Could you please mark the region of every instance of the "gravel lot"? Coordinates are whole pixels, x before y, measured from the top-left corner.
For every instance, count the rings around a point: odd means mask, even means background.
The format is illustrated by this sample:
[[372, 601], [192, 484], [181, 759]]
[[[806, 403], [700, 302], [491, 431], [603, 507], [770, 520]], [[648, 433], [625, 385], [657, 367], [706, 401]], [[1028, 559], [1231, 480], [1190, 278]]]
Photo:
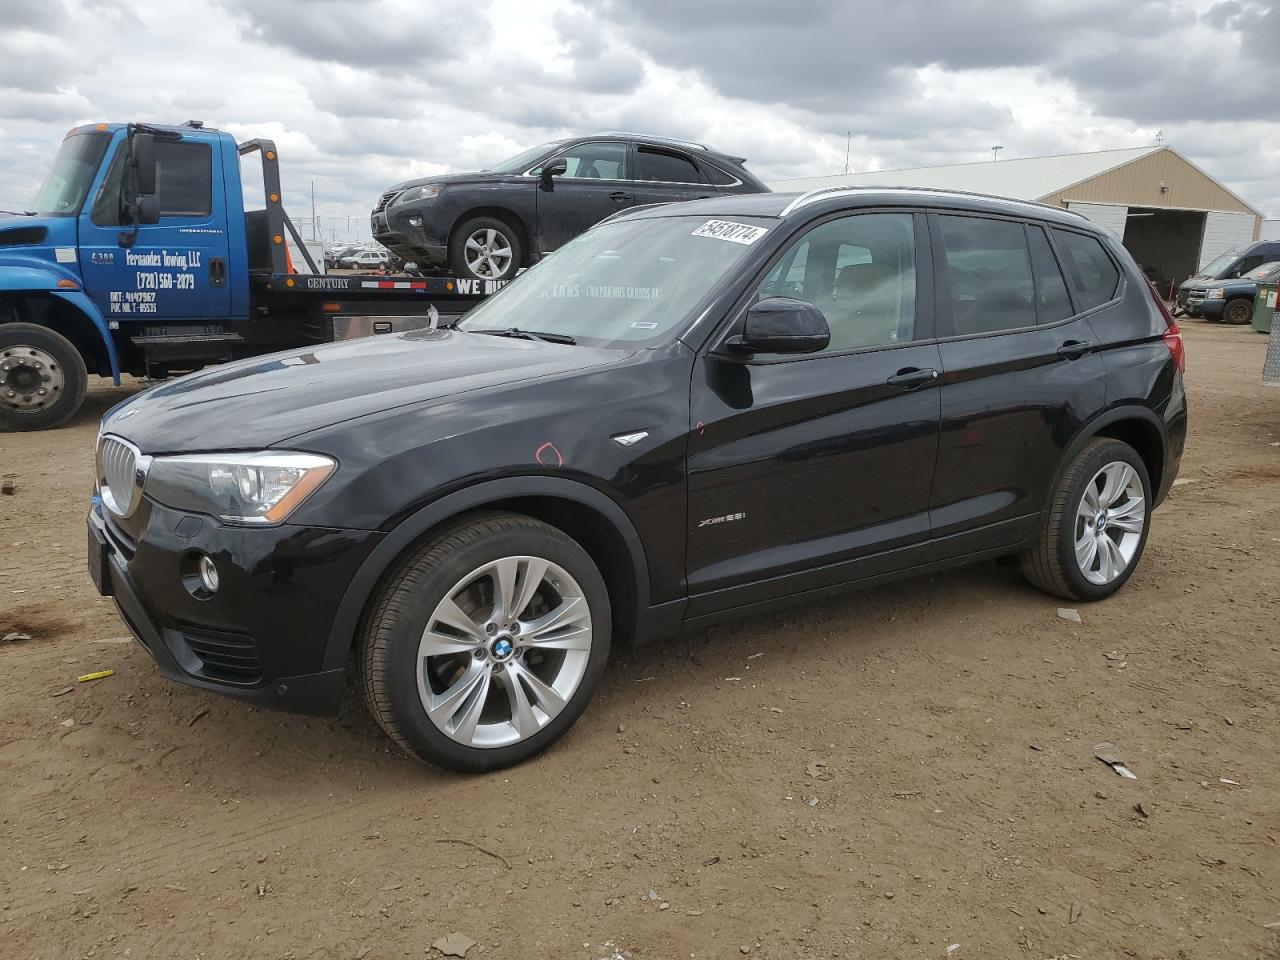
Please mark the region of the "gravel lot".
[[[0, 497], [0, 635], [21, 630], [32, 639], [0, 644], [0, 956], [29, 959], [83, 957], [379, 958], [437, 956], [432, 942], [456, 930], [477, 941], [466, 957], [666, 960], [679, 957], [1028, 958], [1280, 958], [1280, 391], [1259, 386], [1265, 340], [1249, 329], [1187, 322], [1191, 435], [1179, 485], [1156, 516], [1143, 565], [1115, 599], [1080, 609], [1082, 625], [1058, 618], [1059, 603], [1028, 588], [1011, 568], [987, 564], [688, 636], [667, 645], [618, 651], [600, 698], [560, 745], [525, 767], [479, 778], [437, 773], [399, 754], [353, 700], [336, 722], [267, 713], [163, 681], [84, 574], [84, 528], [96, 418], [127, 391], [100, 386], [75, 424], [50, 434], [0, 435], [0, 474], [14, 476], [15, 495]], [[1093, 758], [1095, 743], [1108, 740], [1138, 778], [1130, 782]], [[112, 678], [76, 684], [76, 676], [110, 667]]]

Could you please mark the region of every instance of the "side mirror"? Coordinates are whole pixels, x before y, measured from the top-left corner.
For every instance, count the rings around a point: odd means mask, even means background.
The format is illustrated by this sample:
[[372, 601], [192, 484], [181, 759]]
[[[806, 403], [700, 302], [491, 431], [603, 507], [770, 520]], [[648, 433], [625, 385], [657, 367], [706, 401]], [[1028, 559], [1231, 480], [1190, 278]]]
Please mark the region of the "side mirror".
[[805, 301], [781, 297], [772, 297], [753, 304], [746, 313], [742, 334], [729, 339], [725, 345], [737, 353], [770, 353], [803, 354], [821, 351], [829, 345], [830, 335], [828, 323], [820, 309]]
[[561, 157], [549, 162], [543, 166], [540, 176], [542, 185], [547, 189], [552, 189], [552, 178], [556, 176], [563, 176], [567, 171], [567, 162], [565, 158]]
[[134, 168], [137, 193], [141, 195], [152, 195], [156, 194], [157, 166], [154, 135], [150, 133], [135, 133], [132, 139], [131, 152], [131, 160]]
[[140, 195], [137, 202], [137, 222], [142, 225], [155, 224], [160, 221], [160, 204], [157, 196], [153, 193]]

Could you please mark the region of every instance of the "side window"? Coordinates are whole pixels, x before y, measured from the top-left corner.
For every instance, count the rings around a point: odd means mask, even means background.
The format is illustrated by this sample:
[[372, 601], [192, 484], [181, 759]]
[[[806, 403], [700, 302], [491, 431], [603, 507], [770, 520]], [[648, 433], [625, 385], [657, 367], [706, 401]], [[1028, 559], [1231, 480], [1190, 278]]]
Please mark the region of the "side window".
[[676, 153], [640, 146], [637, 150], [637, 167], [635, 179], [643, 181], [689, 183], [700, 184], [704, 181], [695, 164], [688, 158]]
[[1027, 226], [1035, 278], [1037, 315], [1040, 324], [1053, 323], [1070, 317], [1073, 312], [1063, 275], [1043, 229], [1037, 226]]
[[[205, 217], [211, 212], [212, 188], [212, 152], [207, 144], [161, 141], [156, 143], [157, 173], [157, 196], [162, 216]], [[122, 142], [93, 204], [91, 216], [94, 223], [101, 226], [121, 225], [120, 209], [126, 149]]]
[[1242, 258], [1237, 265], [1233, 268], [1232, 273], [1236, 276], [1242, 276], [1250, 270], [1262, 263], [1264, 258], [1260, 255], [1252, 255]]
[[705, 177], [710, 183], [719, 186], [729, 186], [738, 182], [738, 178], [721, 169], [710, 163], [702, 162], [702, 170]]
[[821, 309], [831, 330], [831, 341], [824, 354], [911, 341], [915, 325], [915, 279], [913, 217], [909, 214], [869, 214], [846, 216], [817, 225], [795, 240], [757, 289], [755, 300], [781, 295], [807, 301]]
[[[608, 142], [590, 142], [577, 145], [556, 156], [556, 159], [565, 159], [567, 168], [564, 177], [590, 179], [628, 179], [627, 170], [627, 147], [626, 143]], [[528, 172], [536, 176], [540, 171], [540, 167]]]
[[950, 289], [953, 335], [964, 336], [1032, 326], [1038, 322], [1027, 238], [1022, 223], [962, 216], [943, 215], [938, 217]]
[[1120, 277], [1118, 269], [1099, 241], [1094, 237], [1054, 228], [1053, 233], [1057, 244], [1064, 256], [1064, 264], [1079, 310], [1086, 311], [1110, 301], [1116, 294]]
[[157, 196], [162, 216], [207, 216], [211, 211], [212, 177], [212, 154], [208, 144], [160, 141], [156, 145], [157, 167]]

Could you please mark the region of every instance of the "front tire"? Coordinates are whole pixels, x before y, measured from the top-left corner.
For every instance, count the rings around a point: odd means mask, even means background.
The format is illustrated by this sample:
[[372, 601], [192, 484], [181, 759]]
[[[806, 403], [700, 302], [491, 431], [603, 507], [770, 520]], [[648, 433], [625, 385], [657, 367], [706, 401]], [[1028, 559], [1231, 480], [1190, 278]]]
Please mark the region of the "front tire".
[[1244, 298], [1236, 298], [1227, 302], [1223, 310], [1222, 319], [1227, 323], [1235, 325], [1247, 324], [1251, 322], [1253, 313], [1253, 304], [1251, 300]]
[[14, 322], [0, 324], [0, 431], [33, 431], [58, 427], [72, 417], [81, 406], [87, 387], [87, 371], [83, 360], [74, 345], [59, 333], [36, 323]]
[[532, 757], [562, 735], [584, 710], [602, 677], [610, 647], [611, 606], [607, 588], [591, 557], [562, 531], [534, 519], [514, 514], [489, 514], [460, 523], [421, 547], [386, 578], [361, 626], [357, 662], [360, 685], [370, 712], [388, 735], [409, 752], [432, 765], [471, 773], [499, 769]]
[[453, 231], [449, 245], [449, 258], [452, 271], [459, 277], [472, 279], [504, 281], [514, 278], [522, 263], [524, 251], [519, 232], [506, 222], [492, 217], [476, 217], [463, 223]]
[[1023, 573], [1032, 584], [1050, 594], [1074, 600], [1097, 601], [1112, 595], [1126, 582], [1142, 557], [1149, 527], [1151, 488], [1146, 466], [1133, 448], [1118, 440], [1099, 438], [1090, 441], [1070, 462], [1054, 490], [1047, 520], [1036, 545], [1022, 558]]

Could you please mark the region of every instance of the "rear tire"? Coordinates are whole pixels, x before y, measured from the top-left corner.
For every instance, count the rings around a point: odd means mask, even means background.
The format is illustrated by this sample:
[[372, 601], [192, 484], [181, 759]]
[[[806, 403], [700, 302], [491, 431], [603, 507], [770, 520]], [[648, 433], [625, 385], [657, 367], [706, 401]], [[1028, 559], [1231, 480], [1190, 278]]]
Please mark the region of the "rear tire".
[[33, 323], [14, 322], [0, 324], [0, 431], [32, 431], [49, 429], [62, 425], [79, 410], [87, 388], [87, 370], [78, 350], [68, 339], [51, 329]]
[[558, 529], [528, 517], [506, 513], [476, 516], [447, 529], [413, 553], [386, 577], [361, 625], [356, 659], [359, 685], [369, 710], [384, 731], [404, 749], [432, 765], [469, 773], [503, 768], [532, 757], [561, 736], [585, 709], [602, 677], [609, 654], [611, 611], [607, 588], [594, 562], [582, 547]]
[[1050, 594], [1077, 601], [1097, 601], [1112, 595], [1127, 581], [1142, 557], [1150, 524], [1151, 488], [1145, 464], [1133, 448], [1117, 439], [1099, 438], [1092, 440], [1070, 461], [1053, 491], [1047, 519], [1036, 545], [1022, 557], [1022, 573], [1033, 585]]
[[1224, 322], [1235, 325], [1247, 324], [1251, 322], [1253, 313], [1253, 304], [1251, 300], [1242, 297], [1229, 300], [1225, 305], [1222, 316]]
[[513, 279], [522, 264], [524, 253], [519, 231], [504, 221], [490, 217], [476, 217], [464, 222], [453, 231], [449, 245], [450, 267], [456, 276], [472, 279], [503, 281]]

